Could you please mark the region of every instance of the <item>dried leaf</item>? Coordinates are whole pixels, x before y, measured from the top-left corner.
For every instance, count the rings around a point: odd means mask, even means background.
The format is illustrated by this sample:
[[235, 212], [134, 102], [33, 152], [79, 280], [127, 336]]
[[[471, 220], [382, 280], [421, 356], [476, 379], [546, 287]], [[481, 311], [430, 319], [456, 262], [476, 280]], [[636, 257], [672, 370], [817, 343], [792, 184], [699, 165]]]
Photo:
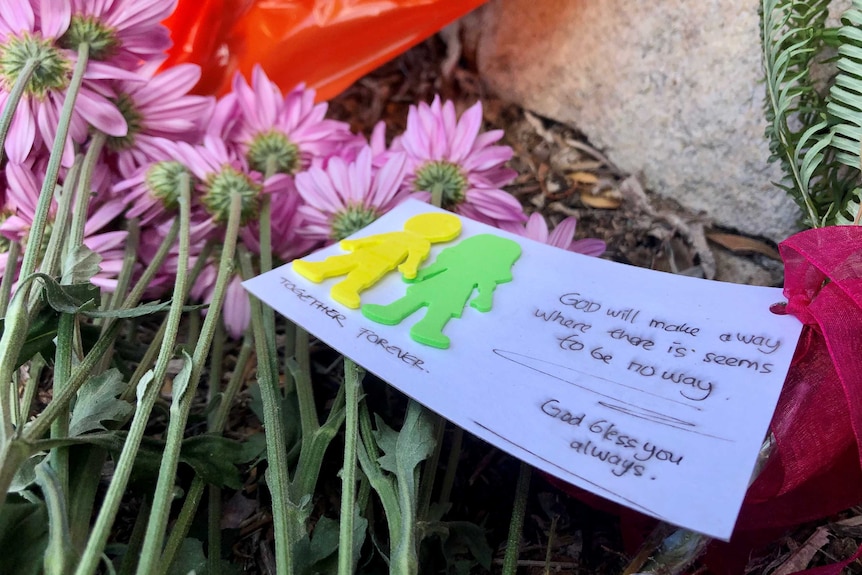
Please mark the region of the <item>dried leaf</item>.
[[780, 254], [775, 248], [764, 242], [743, 236], [732, 234], [715, 232], [707, 234], [708, 239], [735, 253], [748, 254], [757, 253], [779, 261], [781, 260]]
[[819, 550], [823, 548], [829, 541], [829, 531], [824, 527], [819, 527], [805, 542], [802, 546], [792, 553], [788, 559], [774, 571], [770, 575], [788, 575], [805, 569]]
[[610, 209], [614, 210], [619, 208], [623, 201], [611, 191], [603, 192], [597, 195], [592, 194], [589, 190], [583, 190], [580, 195], [580, 201], [589, 207], [600, 209]]
[[574, 184], [596, 184], [599, 180], [598, 176], [592, 173], [580, 171], [575, 171], [567, 174], [567, 179]]

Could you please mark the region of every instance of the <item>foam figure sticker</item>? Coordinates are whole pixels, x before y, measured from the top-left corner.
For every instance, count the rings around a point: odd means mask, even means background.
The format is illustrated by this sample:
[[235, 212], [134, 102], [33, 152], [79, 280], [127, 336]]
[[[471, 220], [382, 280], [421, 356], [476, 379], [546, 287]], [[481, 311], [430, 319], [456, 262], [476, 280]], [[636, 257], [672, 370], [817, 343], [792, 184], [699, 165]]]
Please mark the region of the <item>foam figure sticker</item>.
[[478, 295], [470, 301], [470, 306], [481, 312], [488, 312], [492, 309], [493, 293], [497, 285], [512, 280], [511, 268], [522, 252], [518, 242], [490, 234], [480, 234], [464, 240], [454, 246], [444, 249], [431, 265], [419, 271], [408, 288], [405, 296], [387, 305], [365, 304], [361, 310], [364, 316], [376, 322], [386, 325], [396, 325], [422, 307], [427, 307], [424, 317], [411, 327], [410, 335], [413, 340], [429, 346], [445, 349], [450, 346], [450, 340], [442, 331], [451, 318], [460, 318], [464, 308], [474, 291], [478, 289]]
[[444, 213], [427, 213], [414, 216], [405, 222], [403, 230], [354, 239], [343, 239], [338, 245], [350, 254], [331, 256], [322, 261], [297, 260], [292, 263], [294, 271], [317, 284], [328, 278], [346, 275], [345, 279], [332, 286], [330, 293], [332, 299], [352, 309], [358, 309], [361, 302], [360, 293], [372, 286], [397, 266], [405, 279], [416, 278], [418, 266], [429, 256], [432, 243], [446, 242], [455, 238], [461, 233], [461, 222], [456, 216]]
[[[583, 489], [656, 518], [724, 540], [730, 537], [803, 326], [794, 316], [771, 314], [770, 305], [786, 300], [781, 289], [731, 284], [650, 270], [565, 251], [409, 199], [343, 242], [244, 282], [249, 291], [343, 355], [463, 429], [535, 467]], [[443, 226], [455, 218], [461, 228]]]

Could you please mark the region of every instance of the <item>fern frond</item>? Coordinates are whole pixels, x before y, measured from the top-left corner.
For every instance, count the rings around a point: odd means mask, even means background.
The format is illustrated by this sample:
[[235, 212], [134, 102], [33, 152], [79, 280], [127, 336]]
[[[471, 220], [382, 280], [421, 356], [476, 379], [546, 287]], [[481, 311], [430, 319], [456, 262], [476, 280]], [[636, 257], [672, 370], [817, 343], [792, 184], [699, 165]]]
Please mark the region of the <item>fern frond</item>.
[[815, 226], [822, 225], [822, 216], [812, 191], [817, 183], [829, 179], [830, 153], [829, 143], [831, 138], [828, 124], [822, 112], [826, 108], [823, 98], [815, 89], [810, 72], [812, 64], [823, 51], [829, 0], [761, 0], [761, 35], [767, 93], [766, 108], [767, 128], [766, 132], [773, 158], [779, 161], [786, 176], [781, 185], [805, 211], [809, 224]]
[[836, 159], [846, 165], [855, 169], [859, 168], [862, 137], [862, 10], [862, 2], [854, 0], [852, 7], [845, 12], [842, 18], [843, 25], [837, 33], [841, 43], [838, 49], [839, 58], [836, 63], [838, 71], [834, 84], [830, 90], [830, 100], [827, 106], [828, 113], [833, 117], [832, 136], [832, 146], [837, 150]]
[[855, 188], [850, 194], [842, 206], [836, 206], [835, 213], [830, 219], [830, 224], [845, 225], [860, 225], [862, 222], [862, 188]]

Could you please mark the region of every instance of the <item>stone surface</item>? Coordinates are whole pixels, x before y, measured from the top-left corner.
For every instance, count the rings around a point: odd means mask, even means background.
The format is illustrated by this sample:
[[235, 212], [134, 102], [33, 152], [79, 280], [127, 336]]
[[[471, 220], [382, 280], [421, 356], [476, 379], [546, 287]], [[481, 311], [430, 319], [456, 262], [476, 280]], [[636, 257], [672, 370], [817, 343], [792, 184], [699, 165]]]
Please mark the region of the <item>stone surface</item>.
[[784, 192], [771, 183], [782, 178], [778, 165], [768, 163], [768, 146], [764, 137], [763, 88], [760, 58], [758, 4], [756, 0], [645, 1], [605, 0], [493, 0], [470, 20], [479, 27], [477, 58], [481, 75], [494, 92], [537, 113], [577, 127], [621, 169], [641, 176], [646, 186], [660, 194], [673, 197], [688, 208], [705, 212], [715, 222], [748, 234], [763, 236], [779, 241], [796, 230], [800, 211]]

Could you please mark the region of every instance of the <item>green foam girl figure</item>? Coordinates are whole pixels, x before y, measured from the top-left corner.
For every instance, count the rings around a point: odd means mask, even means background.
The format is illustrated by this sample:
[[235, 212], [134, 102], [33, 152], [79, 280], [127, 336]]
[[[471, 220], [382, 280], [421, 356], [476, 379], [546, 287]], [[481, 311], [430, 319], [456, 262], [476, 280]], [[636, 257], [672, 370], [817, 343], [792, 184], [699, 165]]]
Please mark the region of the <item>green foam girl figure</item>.
[[512, 280], [511, 268], [521, 255], [521, 247], [516, 241], [490, 234], [480, 234], [466, 239], [453, 246], [442, 250], [436, 260], [426, 268], [419, 270], [414, 280], [407, 280], [411, 285], [407, 288], [405, 296], [386, 305], [364, 304], [360, 310], [367, 319], [386, 325], [396, 325], [422, 307], [428, 307], [424, 317], [411, 327], [410, 334], [412, 339], [420, 343], [442, 349], [447, 349], [451, 341], [442, 331], [451, 318], [460, 318], [475, 289], [479, 292], [470, 302], [470, 306], [481, 312], [490, 312], [493, 302], [493, 293], [497, 285]]

